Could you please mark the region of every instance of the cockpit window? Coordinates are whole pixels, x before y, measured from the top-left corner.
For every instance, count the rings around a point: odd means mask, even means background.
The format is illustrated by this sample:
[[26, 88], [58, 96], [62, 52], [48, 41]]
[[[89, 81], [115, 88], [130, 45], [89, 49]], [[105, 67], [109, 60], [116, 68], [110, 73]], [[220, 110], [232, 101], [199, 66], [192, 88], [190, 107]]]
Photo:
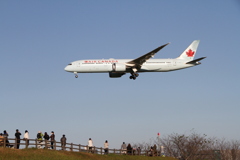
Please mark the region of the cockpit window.
[[72, 63], [71, 63], [67, 65], [72, 65]]

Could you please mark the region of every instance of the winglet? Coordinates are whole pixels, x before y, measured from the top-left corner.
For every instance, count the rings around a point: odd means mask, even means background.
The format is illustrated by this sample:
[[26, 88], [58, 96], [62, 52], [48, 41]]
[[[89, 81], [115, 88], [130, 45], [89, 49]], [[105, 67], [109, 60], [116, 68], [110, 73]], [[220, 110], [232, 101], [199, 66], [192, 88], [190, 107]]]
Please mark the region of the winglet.
[[150, 52], [149, 53], [153, 52], [151, 53], [155, 54], [156, 53], [163, 48], [169, 44], [171, 43], [167, 43], [167, 44], [161, 46]]

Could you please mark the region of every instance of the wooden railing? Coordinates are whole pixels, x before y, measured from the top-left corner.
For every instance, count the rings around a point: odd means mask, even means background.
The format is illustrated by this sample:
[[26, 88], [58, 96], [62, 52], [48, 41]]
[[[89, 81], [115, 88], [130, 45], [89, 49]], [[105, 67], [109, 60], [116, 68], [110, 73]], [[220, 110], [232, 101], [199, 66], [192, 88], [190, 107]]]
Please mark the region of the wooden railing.
[[[48, 149], [58, 150], [62, 150], [78, 152], [85, 152], [97, 154], [105, 154], [105, 152], [104, 148], [100, 147], [95, 147], [95, 146], [91, 148], [86, 145], [76, 144], [70, 143], [66, 143], [66, 145], [65, 146], [61, 146], [61, 142], [54, 141], [53, 144], [54, 145], [51, 145], [51, 141], [45, 140], [40, 141], [36, 139], [27, 139], [29, 140], [20, 139], [20, 143], [17, 143], [17, 139], [15, 138], [7, 138], [9, 139], [4, 138], [0, 138], [0, 147], [18, 148], [17, 147], [17, 145], [19, 145], [21, 149], [28, 148]], [[148, 150], [142, 151], [132, 150], [126, 151], [128, 150], [114, 149], [108, 149], [108, 154], [113, 154], [124, 155], [122, 154], [131, 155], [143, 155], [147, 156], [152, 155], [154, 154], [150, 151], [146, 151]]]

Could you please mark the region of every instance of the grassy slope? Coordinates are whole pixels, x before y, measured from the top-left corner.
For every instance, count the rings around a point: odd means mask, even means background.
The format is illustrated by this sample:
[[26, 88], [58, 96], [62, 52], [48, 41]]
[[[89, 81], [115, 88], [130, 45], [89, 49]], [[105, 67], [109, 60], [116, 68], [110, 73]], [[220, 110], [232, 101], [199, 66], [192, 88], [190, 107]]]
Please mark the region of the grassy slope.
[[23, 149], [19, 150], [13, 149], [4, 148], [0, 148], [0, 160], [150, 160], [148, 159], [155, 160], [177, 160], [173, 158], [172, 158], [153, 157], [137, 156], [115, 155], [96, 155], [92, 154], [75, 152], [61, 151], [48, 150], [38, 149]]

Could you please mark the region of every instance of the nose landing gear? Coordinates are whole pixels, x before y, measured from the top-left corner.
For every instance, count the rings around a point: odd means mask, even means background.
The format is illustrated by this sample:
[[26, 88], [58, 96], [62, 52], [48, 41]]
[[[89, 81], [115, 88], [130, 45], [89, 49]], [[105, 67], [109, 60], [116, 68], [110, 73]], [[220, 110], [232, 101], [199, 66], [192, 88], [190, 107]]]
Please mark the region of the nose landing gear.
[[78, 78], [78, 76], [77, 72], [74, 72], [75, 76], [75, 78]]

